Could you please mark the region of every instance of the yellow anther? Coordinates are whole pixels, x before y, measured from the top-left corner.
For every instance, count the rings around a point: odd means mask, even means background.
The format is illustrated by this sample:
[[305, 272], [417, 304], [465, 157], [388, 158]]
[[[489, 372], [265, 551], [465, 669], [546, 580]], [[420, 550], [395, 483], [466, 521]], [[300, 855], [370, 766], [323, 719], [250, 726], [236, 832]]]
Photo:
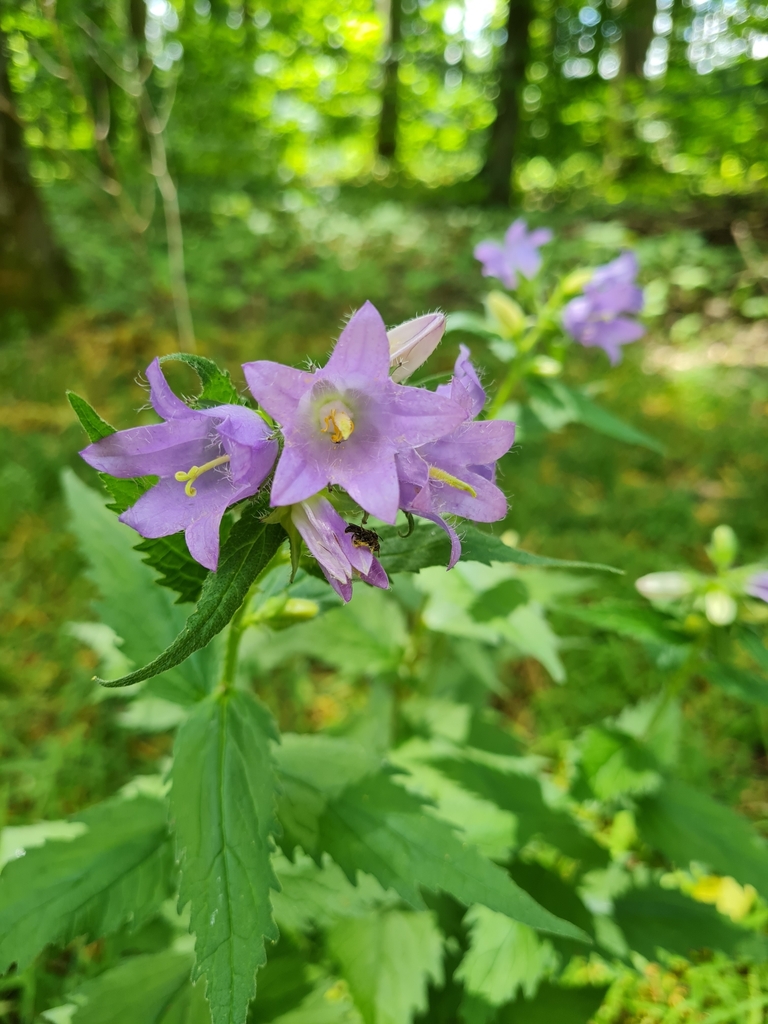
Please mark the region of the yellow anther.
[[339, 443], [349, 438], [354, 430], [354, 423], [351, 417], [343, 410], [332, 409], [330, 413], [324, 418], [324, 425], [321, 432], [327, 432], [333, 427], [330, 440], [334, 443]]
[[439, 468], [435, 467], [429, 467], [429, 477], [445, 483], [454, 488], [470, 494], [474, 498], [478, 497], [475, 489], [469, 484]]
[[193, 466], [186, 472], [182, 471], [176, 472], [175, 479], [180, 482], [187, 481], [185, 488], [185, 493], [190, 497], [195, 497], [197, 491], [193, 484], [196, 479], [206, 472], [230, 461], [230, 456], [226, 455], [212, 460], [200, 466]]

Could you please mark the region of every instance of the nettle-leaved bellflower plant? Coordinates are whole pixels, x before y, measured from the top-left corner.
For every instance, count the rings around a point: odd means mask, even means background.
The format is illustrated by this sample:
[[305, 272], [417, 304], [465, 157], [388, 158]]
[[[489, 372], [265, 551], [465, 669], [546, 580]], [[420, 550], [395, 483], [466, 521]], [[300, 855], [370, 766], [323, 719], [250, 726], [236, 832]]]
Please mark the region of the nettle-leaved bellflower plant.
[[636, 256], [627, 250], [614, 260], [596, 270], [584, 288], [583, 294], [571, 300], [563, 309], [562, 320], [565, 330], [580, 343], [587, 347], [600, 347], [605, 351], [613, 365], [621, 361], [623, 345], [637, 340], [645, 334], [645, 328], [630, 316], [641, 312], [644, 304], [643, 291], [636, 283], [638, 268]]
[[481, 241], [474, 249], [474, 257], [482, 263], [482, 276], [498, 278], [508, 289], [515, 289], [517, 285], [517, 272], [527, 279], [535, 277], [541, 267], [542, 259], [538, 248], [552, 240], [553, 235], [550, 229], [544, 228], [528, 231], [526, 221], [520, 218], [512, 223], [505, 233], [503, 245], [491, 240]]
[[79, 452], [91, 467], [117, 478], [157, 476], [159, 481], [119, 518], [145, 538], [160, 538], [183, 530], [191, 556], [210, 571], [218, 568], [220, 523], [227, 508], [255, 494], [273, 467], [279, 448], [266, 422], [252, 410], [238, 405], [223, 405], [205, 409], [192, 409], [174, 394], [164, 377], [159, 361], [155, 359], [145, 372], [150, 384], [150, 402], [164, 423], [136, 427], [111, 434]]
[[[265, 522], [281, 522], [293, 542], [295, 558], [302, 539], [336, 592], [348, 602], [354, 578], [384, 589], [389, 584], [378, 557], [379, 535], [364, 526], [369, 514], [393, 525], [401, 509], [437, 523], [449, 533], [452, 543], [449, 567], [453, 567], [461, 551], [456, 531], [443, 517], [452, 514], [486, 523], [503, 518], [508, 503], [494, 482], [496, 461], [514, 442], [514, 425], [507, 422], [475, 422], [485, 403], [485, 393], [463, 345], [452, 382], [433, 391], [400, 383], [428, 358], [441, 339], [446, 321], [440, 312], [419, 317], [387, 332], [378, 311], [368, 302], [347, 323], [326, 365], [308, 372], [263, 359], [243, 365], [248, 386], [263, 412], [238, 404], [193, 409], [172, 392], [156, 359], [147, 370], [153, 407], [165, 422], [116, 432], [89, 445], [81, 454], [92, 467], [117, 478], [156, 476], [160, 479], [119, 517], [145, 538], [161, 538], [184, 530], [190, 555], [209, 570], [218, 570], [220, 522], [227, 509], [269, 487], [270, 512]], [[363, 525], [347, 524], [333, 503], [340, 488], [363, 509]]]

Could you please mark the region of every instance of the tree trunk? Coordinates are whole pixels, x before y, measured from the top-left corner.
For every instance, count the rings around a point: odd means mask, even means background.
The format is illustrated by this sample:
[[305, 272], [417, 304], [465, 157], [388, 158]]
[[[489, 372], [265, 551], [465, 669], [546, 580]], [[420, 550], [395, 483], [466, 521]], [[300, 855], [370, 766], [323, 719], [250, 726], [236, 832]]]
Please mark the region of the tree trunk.
[[377, 147], [379, 156], [390, 161], [395, 161], [397, 148], [398, 104], [398, 76], [402, 34], [402, 0], [389, 0], [389, 20], [388, 49], [384, 67], [384, 81], [382, 91], [382, 105], [379, 124]]
[[41, 198], [30, 176], [22, 126], [17, 116], [8, 76], [6, 38], [0, 29], [0, 311], [19, 309], [25, 311], [33, 321], [40, 321], [74, 291], [74, 276], [64, 254], [55, 241]]
[[525, 84], [525, 74], [529, 53], [529, 29], [533, 14], [533, 0], [509, 0], [507, 27], [507, 37], [502, 53], [499, 68], [499, 92], [496, 104], [496, 117], [491, 127], [485, 163], [478, 176], [485, 188], [487, 202], [507, 206], [511, 198], [511, 180], [519, 127], [521, 94]]
[[620, 16], [620, 23], [623, 33], [623, 59], [622, 64], [624, 74], [642, 79], [646, 55], [654, 34], [653, 25], [657, 7], [656, 0], [628, 0]]

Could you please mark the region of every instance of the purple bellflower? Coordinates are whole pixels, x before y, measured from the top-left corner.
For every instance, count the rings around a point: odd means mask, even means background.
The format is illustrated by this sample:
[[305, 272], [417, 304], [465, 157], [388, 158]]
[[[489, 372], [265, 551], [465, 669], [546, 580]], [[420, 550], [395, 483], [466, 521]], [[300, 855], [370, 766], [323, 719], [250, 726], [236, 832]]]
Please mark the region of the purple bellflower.
[[596, 346], [605, 350], [612, 365], [621, 361], [621, 346], [639, 339], [645, 334], [645, 327], [623, 314], [638, 314], [643, 308], [643, 293], [636, 283], [638, 268], [636, 257], [632, 252], [627, 251], [611, 262], [597, 269], [584, 289], [584, 293], [570, 301], [563, 310], [562, 320], [565, 330], [584, 346]]
[[745, 592], [749, 595], [768, 603], [768, 570], [757, 574], [749, 579], [745, 588]]
[[368, 584], [384, 589], [388, 588], [389, 582], [385, 571], [373, 553], [371, 546], [348, 528], [345, 522], [327, 498], [322, 495], [316, 496], [291, 507], [291, 520], [320, 566], [329, 583], [346, 603], [351, 599], [353, 578], [357, 576]]
[[210, 570], [216, 570], [219, 556], [219, 530], [222, 516], [229, 506], [256, 493], [273, 466], [279, 448], [264, 420], [250, 409], [234, 405], [223, 405], [208, 409], [193, 410], [173, 393], [156, 358], [145, 371], [150, 384], [150, 402], [163, 423], [121, 430], [86, 447], [80, 454], [91, 467], [116, 477], [157, 476], [161, 479], [119, 518], [145, 538], [158, 538], [184, 530], [189, 551], [194, 559]]
[[483, 264], [482, 271], [483, 276], [498, 278], [509, 289], [517, 288], [517, 271], [529, 280], [539, 272], [542, 261], [538, 248], [552, 240], [553, 234], [549, 229], [543, 228], [528, 232], [526, 221], [521, 218], [514, 221], [507, 231], [502, 245], [490, 240], [481, 241], [474, 249], [474, 257]]
[[451, 432], [436, 440], [397, 455], [402, 510], [430, 519], [445, 529], [451, 540], [451, 554], [448, 568], [452, 568], [460, 556], [461, 546], [456, 530], [442, 517], [448, 513], [479, 522], [492, 522], [505, 518], [508, 500], [495, 483], [495, 463], [514, 443], [515, 423], [497, 420], [479, 422], [475, 420], [485, 405], [486, 395], [469, 357], [469, 350], [462, 345], [455, 365], [454, 376], [450, 384], [439, 386], [438, 392], [450, 396], [464, 411], [464, 421]]
[[448, 396], [394, 383], [390, 377], [390, 346], [383, 321], [375, 308], [368, 301], [347, 323], [326, 365], [310, 373], [265, 360], [244, 364], [245, 377], [255, 399], [280, 425], [285, 440], [271, 490], [271, 505], [282, 506], [304, 502], [330, 484], [340, 484], [364, 510], [388, 523], [395, 523], [399, 504], [399, 486], [395, 454], [437, 439], [452, 431], [466, 417], [463, 409]]

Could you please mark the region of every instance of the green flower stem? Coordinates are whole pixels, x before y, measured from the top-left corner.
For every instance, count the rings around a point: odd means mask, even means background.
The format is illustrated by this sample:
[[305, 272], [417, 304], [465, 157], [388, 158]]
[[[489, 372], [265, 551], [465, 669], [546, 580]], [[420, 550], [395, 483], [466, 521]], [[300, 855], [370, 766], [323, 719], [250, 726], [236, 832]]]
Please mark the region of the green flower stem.
[[236, 674], [240, 641], [247, 625], [244, 617], [252, 595], [251, 589], [243, 603], [237, 611], [230, 622], [227, 638], [227, 645], [222, 675], [219, 685], [219, 693], [227, 693], [233, 688]]

